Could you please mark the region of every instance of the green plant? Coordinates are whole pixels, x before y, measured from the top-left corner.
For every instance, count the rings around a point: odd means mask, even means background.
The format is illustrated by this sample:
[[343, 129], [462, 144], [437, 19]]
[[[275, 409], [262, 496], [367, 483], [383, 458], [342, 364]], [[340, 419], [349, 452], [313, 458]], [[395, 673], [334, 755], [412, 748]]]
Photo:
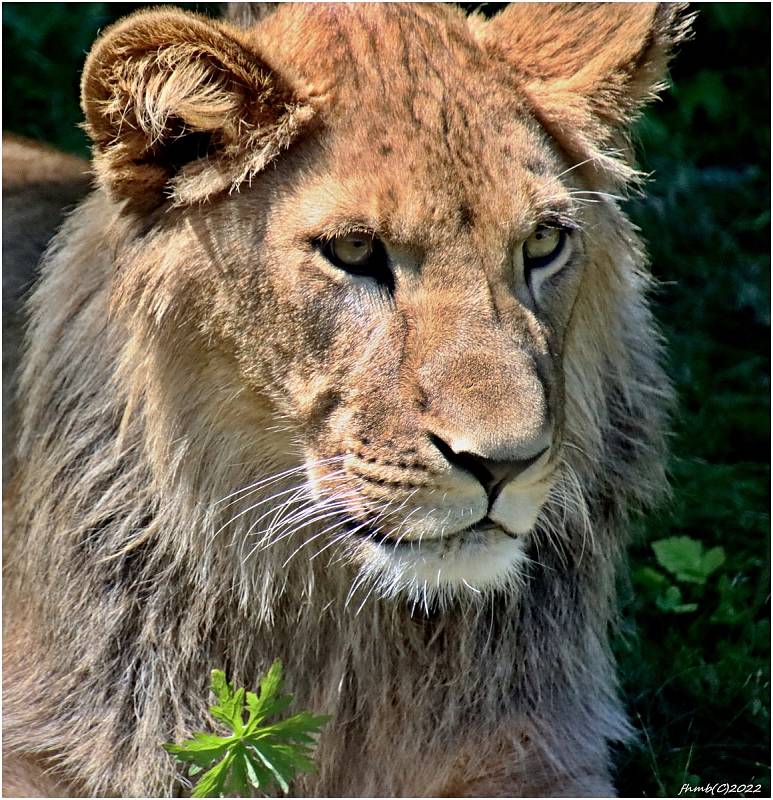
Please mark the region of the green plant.
[[[674, 577], [679, 584], [692, 584], [693, 590], [704, 586], [709, 578], [726, 560], [724, 549], [720, 547], [715, 547], [705, 551], [702, 542], [685, 535], [658, 540], [650, 543], [658, 564]], [[650, 566], [642, 566], [634, 572], [634, 581], [644, 591], [654, 595], [654, 603], [661, 611], [673, 613], [689, 613], [697, 610], [699, 606], [698, 602], [683, 602], [683, 588], [672, 582], [666, 574]]]
[[271, 724], [266, 721], [284, 711], [292, 701], [292, 695], [282, 694], [282, 665], [276, 660], [261, 682], [258, 694], [229, 684], [223, 671], [212, 670], [211, 689], [218, 702], [209, 709], [211, 717], [231, 732], [225, 736], [202, 732], [179, 744], [167, 743], [163, 747], [188, 767], [188, 775], [195, 776], [201, 774], [192, 793], [194, 797], [251, 796], [253, 789], [265, 791], [272, 783], [277, 783], [286, 794], [297, 771], [313, 771], [312, 748], [315, 743], [314, 737], [330, 717], [302, 712]]

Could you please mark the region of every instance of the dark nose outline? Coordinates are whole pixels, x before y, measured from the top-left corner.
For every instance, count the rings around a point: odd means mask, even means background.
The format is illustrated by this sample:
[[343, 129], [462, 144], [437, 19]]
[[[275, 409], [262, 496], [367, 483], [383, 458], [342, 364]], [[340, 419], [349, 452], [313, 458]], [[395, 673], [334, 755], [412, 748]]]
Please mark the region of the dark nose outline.
[[527, 459], [508, 461], [503, 461], [490, 459], [468, 452], [456, 452], [445, 442], [434, 434], [428, 434], [431, 442], [451, 464], [473, 475], [482, 485], [488, 496], [488, 510], [491, 510], [503, 488], [513, 479], [533, 465], [550, 448], [546, 447]]

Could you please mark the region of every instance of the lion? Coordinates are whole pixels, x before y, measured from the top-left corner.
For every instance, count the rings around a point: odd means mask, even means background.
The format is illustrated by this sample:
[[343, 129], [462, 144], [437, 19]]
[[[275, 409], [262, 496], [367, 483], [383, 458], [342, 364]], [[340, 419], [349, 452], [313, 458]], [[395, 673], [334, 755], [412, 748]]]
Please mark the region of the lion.
[[298, 777], [291, 790], [305, 796], [606, 796], [614, 793], [610, 747], [630, 737], [609, 646], [630, 516], [662, 493], [670, 390], [659, 334], [647, 301], [650, 283], [643, 244], [621, 207], [620, 195], [638, 179], [627, 137], [638, 111], [662, 87], [669, 56], [688, 31], [689, 17], [675, 4], [513, 4], [489, 19], [450, 5], [281, 4], [220, 21], [169, 8], [140, 11], [104, 31], [87, 57], [82, 78], [82, 106], [93, 147], [92, 188], [49, 243], [31, 296], [20, 368], [6, 563], [4, 739], [8, 794], [174, 796], [191, 790], [160, 744], [206, 730], [209, 670], [219, 666], [238, 684], [253, 687], [272, 661], [281, 658], [297, 707], [332, 715], [318, 742], [315, 773]]

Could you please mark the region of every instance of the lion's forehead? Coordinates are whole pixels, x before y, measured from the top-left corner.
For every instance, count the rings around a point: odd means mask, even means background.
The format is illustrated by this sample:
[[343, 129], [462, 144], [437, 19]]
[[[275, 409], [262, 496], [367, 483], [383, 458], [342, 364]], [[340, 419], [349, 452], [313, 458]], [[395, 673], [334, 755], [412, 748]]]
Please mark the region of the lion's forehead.
[[[359, 139], [370, 149], [384, 153], [395, 150], [410, 157], [411, 151], [423, 153], [422, 161], [440, 181], [450, 161], [457, 172], [462, 168], [481, 182], [495, 179], [503, 163], [526, 161], [536, 172], [545, 172], [548, 160], [543, 136], [528, 115], [514, 73], [478, 45], [466, 18], [455, 8], [402, 8], [396, 4], [322, 4], [299, 10], [284, 6], [254, 33], [265, 47], [271, 46], [292, 73], [300, 75], [312, 92], [324, 95], [328, 102], [322, 117], [327, 124], [343, 130], [350, 139]], [[285, 47], [277, 48], [276, 41], [286, 41]], [[404, 163], [405, 169], [419, 165]]]
[[324, 4], [299, 7], [283, 5], [253, 31], [257, 47], [275, 52], [279, 69], [302, 77], [312, 93], [324, 98], [321, 107], [323, 149], [312, 172], [320, 181], [319, 191], [305, 192], [314, 181], [303, 181], [309, 220], [323, 207], [327, 216], [377, 223], [378, 232], [409, 245], [419, 240], [447, 247], [450, 239], [472, 232], [483, 233], [490, 243], [515, 239], [532, 229], [538, 205], [543, 207], [563, 189], [555, 177], [565, 168], [555, 147], [527, 109], [512, 71], [483, 49], [476, 40], [469, 20], [455, 7], [402, 7], [397, 4]]
[[363, 75], [375, 72], [382, 76], [399, 77], [401, 72], [413, 81], [422, 80], [428, 71], [457, 64], [468, 67], [482, 56], [464, 15], [454, 7], [408, 5], [387, 3], [361, 4], [282, 4], [252, 33], [264, 49], [275, 50], [271, 45], [281, 41], [284, 45], [277, 56], [291, 58], [298, 73], [313, 81], [323, 75], [334, 75], [341, 80], [354, 78], [361, 83]]
[[[305, 224], [331, 229], [360, 221], [394, 244], [448, 250], [462, 245], [462, 240], [475, 240], [478, 248], [501, 250], [532, 232], [536, 220], [550, 211], [573, 213], [575, 209], [569, 190], [558, 177], [564, 168], [558, 157], [527, 121], [510, 120], [503, 124], [504, 131], [479, 137], [469, 136], [462, 123], [435, 138], [422, 126], [411, 127], [410, 122], [375, 114], [354, 131], [344, 123], [322, 134], [322, 156], [286, 196], [288, 205], [300, 211]], [[455, 111], [450, 107], [447, 114], [453, 118]]]

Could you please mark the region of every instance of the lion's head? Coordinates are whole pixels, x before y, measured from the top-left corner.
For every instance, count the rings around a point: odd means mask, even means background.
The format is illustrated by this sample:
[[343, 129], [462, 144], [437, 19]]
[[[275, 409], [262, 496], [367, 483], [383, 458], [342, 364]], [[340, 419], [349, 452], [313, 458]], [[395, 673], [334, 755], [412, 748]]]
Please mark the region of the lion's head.
[[[648, 323], [641, 301], [640, 248], [614, 193], [632, 175], [624, 157], [626, 125], [662, 75], [668, 48], [678, 34], [674, 7], [511, 7], [489, 22], [448, 7], [288, 5], [241, 29], [177, 11], [154, 11], [133, 16], [107, 32], [90, 54], [83, 77], [83, 102], [100, 182], [123, 208], [132, 243], [120, 256], [111, 304], [126, 313], [137, 348], [166, 353], [162, 378], [184, 416], [187, 392], [196, 395], [196, 428], [228, 426], [224, 457], [215, 436], [202, 456], [235, 490], [252, 476], [232, 466], [240, 459], [269, 461], [277, 475], [298, 465], [288, 440], [300, 448], [308, 484], [295, 495], [281, 483], [295, 529], [315, 523], [313, 551], [333, 545], [387, 593], [403, 589], [480, 589], [517, 582], [531, 535], [561, 536], [555, 514], [587, 515], [577, 471], [594, 472], [607, 457], [602, 431], [610, 413], [610, 379], [631, 386], [639, 380], [630, 353]], [[251, 527], [256, 542], [297, 549], [300, 541], [281, 517]], [[180, 434], [179, 416], [154, 438], [161, 450]], [[149, 360], [134, 360], [134, 385], [142, 384]], [[189, 378], [168, 364], [187, 360]]]

